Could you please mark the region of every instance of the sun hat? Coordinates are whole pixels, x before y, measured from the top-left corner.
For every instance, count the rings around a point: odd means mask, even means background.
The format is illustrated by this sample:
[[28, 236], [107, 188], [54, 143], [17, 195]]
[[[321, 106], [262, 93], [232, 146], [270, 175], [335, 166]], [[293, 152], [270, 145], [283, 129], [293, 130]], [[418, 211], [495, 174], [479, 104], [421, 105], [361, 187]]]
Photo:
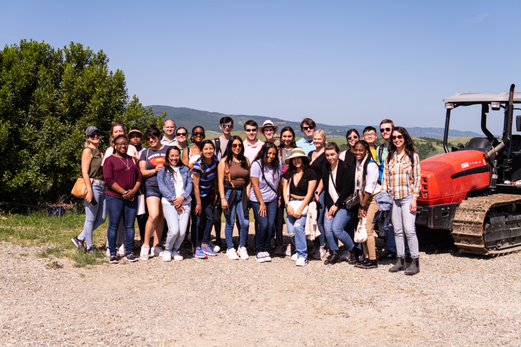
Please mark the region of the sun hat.
[[293, 148], [290, 153], [290, 156], [285, 160], [286, 164], [289, 164], [292, 159], [297, 158], [304, 158], [308, 160], [309, 162], [309, 157], [307, 156], [302, 148], [296, 147], [297, 148]]
[[129, 139], [133, 133], [136, 133], [140, 135], [141, 138], [143, 135], [141, 131], [137, 129], [133, 129], [129, 131], [128, 135]]
[[85, 135], [88, 137], [95, 133], [96, 132], [100, 133], [99, 129], [97, 127], [93, 126], [89, 126], [89, 128], [88, 126], [85, 132]]
[[270, 127], [274, 128], [274, 132], [277, 132], [278, 127], [270, 120], [266, 120], [265, 122], [264, 120], [262, 127], [261, 125], [260, 129], [262, 133], [266, 127]]

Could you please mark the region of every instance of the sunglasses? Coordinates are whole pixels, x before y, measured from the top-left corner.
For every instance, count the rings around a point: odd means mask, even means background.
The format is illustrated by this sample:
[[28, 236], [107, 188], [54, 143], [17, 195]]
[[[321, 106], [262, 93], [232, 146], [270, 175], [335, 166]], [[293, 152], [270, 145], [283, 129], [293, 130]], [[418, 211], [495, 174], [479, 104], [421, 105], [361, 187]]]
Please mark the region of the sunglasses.
[[158, 138], [154, 137], [150, 137], [146, 138], [146, 141], [149, 142], [154, 141], [158, 141]]
[[176, 133], [176, 136], [187, 136], [187, 133], [185, 132], [183, 133]]
[[233, 125], [231, 124], [226, 124], [222, 125], [222, 128], [226, 128], [229, 129], [233, 128]]
[[394, 135], [393, 134], [392, 139], [395, 140], [399, 139], [399, 140], [403, 139], [403, 135]]
[[257, 129], [246, 129], [245, 132], [257, 132]]
[[100, 137], [100, 134], [96, 132], [88, 136], [90, 138]]
[[391, 128], [380, 128], [381, 133], [388, 132], [389, 132], [393, 129]]
[[191, 136], [197, 136], [195, 137], [200, 136], [205, 136], [205, 133], [203, 132], [195, 132], [191, 134], [193, 135]]
[[241, 148], [243, 147], [242, 144], [238, 143], [234, 143], [233, 145], [232, 143], [232, 148]]
[[309, 130], [313, 130], [314, 128], [315, 127], [305, 126], [301, 128], [305, 131]]
[[350, 140], [359, 139], [359, 137], [357, 136], [350, 136], [346, 138], [348, 139], [346, 140]]

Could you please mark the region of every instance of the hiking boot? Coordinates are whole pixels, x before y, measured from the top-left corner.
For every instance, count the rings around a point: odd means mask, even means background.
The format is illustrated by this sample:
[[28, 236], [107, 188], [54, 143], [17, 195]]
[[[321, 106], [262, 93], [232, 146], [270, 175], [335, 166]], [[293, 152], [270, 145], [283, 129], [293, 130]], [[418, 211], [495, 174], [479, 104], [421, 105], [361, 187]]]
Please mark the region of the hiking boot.
[[392, 266], [389, 270], [389, 272], [397, 272], [405, 270], [405, 259], [402, 257], [398, 257], [400, 258], [397, 258], [395, 265]]
[[81, 240], [76, 237], [75, 237], [71, 239], [72, 242], [78, 250], [83, 250], [84, 248], [84, 240]]
[[419, 263], [419, 258], [414, 258], [416, 259], [412, 259], [412, 261], [405, 271], [405, 275], [411, 276], [416, 274], [420, 272]]

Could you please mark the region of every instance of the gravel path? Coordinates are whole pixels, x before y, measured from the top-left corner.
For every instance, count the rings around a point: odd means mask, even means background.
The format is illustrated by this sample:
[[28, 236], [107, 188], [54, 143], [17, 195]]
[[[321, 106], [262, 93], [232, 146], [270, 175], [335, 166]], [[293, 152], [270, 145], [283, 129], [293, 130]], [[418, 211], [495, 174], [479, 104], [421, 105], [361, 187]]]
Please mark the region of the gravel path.
[[313, 260], [304, 268], [298, 268], [289, 259], [277, 258], [271, 263], [257, 264], [253, 257], [246, 261], [230, 261], [223, 255], [204, 261], [192, 259], [167, 263], [157, 258], [132, 264], [102, 265], [87, 269], [74, 267], [69, 259], [58, 259], [63, 268], [52, 269], [47, 266], [49, 259], [36, 257], [41, 250], [0, 243], [1, 283], [0, 346], [37, 345], [98, 345], [177, 346], [206, 345], [210, 346], [279, 345], [339, 346], [426, 345], [442, 346], [483, 345], [521, 345], [521, 253], [490, 259], [444, 254], [421, 254], [421, 273], [412, 277], [387, 272], [390, 265], [381, 265], [377, 270], [361, 270], [344, 263], [328, 266]]

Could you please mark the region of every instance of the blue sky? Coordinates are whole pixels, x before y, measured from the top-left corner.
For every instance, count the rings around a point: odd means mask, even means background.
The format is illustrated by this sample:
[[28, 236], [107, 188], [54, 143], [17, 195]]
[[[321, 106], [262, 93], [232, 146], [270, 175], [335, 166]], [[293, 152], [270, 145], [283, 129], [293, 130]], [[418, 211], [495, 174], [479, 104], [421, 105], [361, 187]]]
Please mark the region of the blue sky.
[[[0, 0], [0, 42], [2, 46], [16, 44], [22, 39], [44, 41], [56, 47], [62, 47], [74, 40], [97, 51], [102, 50], [109, 56], [111, 69], [121, 69], [126, 74], [128, 93], [137, 95], [145, 105], [156, 104], [187, 107], [232, 114], [254, 114], [296, 120], [307, 117], [329, 124], [377, 125], [382, 118], [390, 117], [403, 126], [444, 127], [443, 98], [460, 91], [505, 92], [511, 83], [517, 83], [521, 91], [520, 1], [511, 0], [483, 1], [347, 1], [225, 1], [50, 1]], [[479, 130], [479, 118], [470, 114], [454, 119], [453, 128], [464, 130]]]

